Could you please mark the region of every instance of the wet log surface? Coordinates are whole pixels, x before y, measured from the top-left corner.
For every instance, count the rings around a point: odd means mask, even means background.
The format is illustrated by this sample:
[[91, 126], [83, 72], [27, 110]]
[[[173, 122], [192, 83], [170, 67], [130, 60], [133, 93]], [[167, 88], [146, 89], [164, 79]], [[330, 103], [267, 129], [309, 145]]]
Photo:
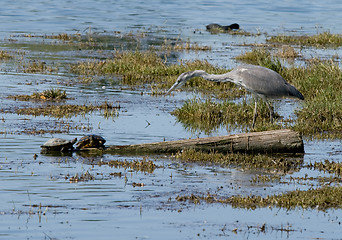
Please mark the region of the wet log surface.
[[260, 132], [255, 132], [223, 136], [181, 140], [139, 144], [129, 145], [119, 145], [107, 146], [104, 153], [115, 154], [128, 154], [151, 153], [174, 153], [186, 149], [195, 149], [195, 150], [208, 152], [213, 151], [224, 153], [233, 153], [237, 152], [252, 153], [304, 153], [304, 146], [302, 138], [300, 134], [294, 131], [287, 129], [280, 130], [276, 130]]

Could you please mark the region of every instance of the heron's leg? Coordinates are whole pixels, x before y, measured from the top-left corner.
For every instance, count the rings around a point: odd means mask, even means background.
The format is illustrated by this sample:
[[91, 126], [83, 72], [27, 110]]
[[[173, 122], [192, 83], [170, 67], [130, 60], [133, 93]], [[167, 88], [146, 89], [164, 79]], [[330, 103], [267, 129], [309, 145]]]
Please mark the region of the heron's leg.
[[273, 109], [269, 102], [268, 102], [266, 98], [264, 99], [269, 109], [270, 113], [270, 122], [273, 123], [273, 119], [274, 113]]
[[255, 102], [254, 113], [252, 126], [253, 130], [255, 125], [257, 114], [257, 103], [258, 99], [256, 98], [255, 97]]

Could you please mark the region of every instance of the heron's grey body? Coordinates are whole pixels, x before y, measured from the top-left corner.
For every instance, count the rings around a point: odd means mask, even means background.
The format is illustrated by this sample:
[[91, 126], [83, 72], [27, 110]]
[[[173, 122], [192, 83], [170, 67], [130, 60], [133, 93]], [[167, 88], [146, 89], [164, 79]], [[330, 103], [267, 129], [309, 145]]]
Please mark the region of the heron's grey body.
[[266, 103], [270, 111], [270, 118], [272, 123], [273, 117], [273, 111], [266, 98], [273, 98], [292, 97], [297, 98], [304, 100], [303, 96], [295, 87], [290, 84], [286, 82], [284, 78], [274, 71], [264, 67], [252, 65], [242, 65], [235, 68], [231, 71], [224, 74], [209, 74], [202, 70], [198, 70], [182, 73], [178, 78], [175, 84], [168, 90], [167, 94], [176, 88], [182, 86], [185, 82], [194, 77], [201, 77], [207, 80], [215, 82], [232, 82], [238, 85], [243, 87], [254, 95], [255, 99], [255, 105], [253, 121], [253, 128], [255, 123], [256, 118], [257, 100], [260, 96]]

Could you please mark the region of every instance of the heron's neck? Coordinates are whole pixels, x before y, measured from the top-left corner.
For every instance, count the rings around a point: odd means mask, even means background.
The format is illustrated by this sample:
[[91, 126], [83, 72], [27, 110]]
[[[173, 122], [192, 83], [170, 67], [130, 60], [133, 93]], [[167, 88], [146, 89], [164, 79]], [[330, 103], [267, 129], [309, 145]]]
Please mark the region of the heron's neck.
[[210, 74], [204, 71], [202, 71], [196, 76], [199, 76], [209, 81], [216, 82], [222, 82], [222, 83], [226, 82], [230, 82], [237, 83], [229, 76], [229, 72], [224, 74]]

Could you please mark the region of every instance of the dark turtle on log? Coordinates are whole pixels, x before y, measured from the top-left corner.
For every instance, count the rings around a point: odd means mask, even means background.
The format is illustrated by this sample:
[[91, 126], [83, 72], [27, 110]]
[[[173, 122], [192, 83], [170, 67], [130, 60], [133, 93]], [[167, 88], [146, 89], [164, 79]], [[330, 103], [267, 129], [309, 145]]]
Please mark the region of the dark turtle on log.
[[53, 138], [49, 140], [41, 146], [42, 150], [41, 151], [42, 153], [55, 152], [69, 152], [73, 150], [74, 149], [73, 145], [77, 142], [77, 138], [76, 138], [71, 141], [59, 138]]
[[104, 148], [104, 144], [106, 141], [104, 138], [98, 135], [88, 135], [81, 138], [76, 145], [77, 147], [77, 149], [94, 148]]
[[226, 31], [235, 30], [239, 29], [239, 24], [235, 23], [227, 26], [223, 26], [218, 24], [210, 24], [206, 26], [206, 29], [209, 31], [213, 31], [217, 30]]

